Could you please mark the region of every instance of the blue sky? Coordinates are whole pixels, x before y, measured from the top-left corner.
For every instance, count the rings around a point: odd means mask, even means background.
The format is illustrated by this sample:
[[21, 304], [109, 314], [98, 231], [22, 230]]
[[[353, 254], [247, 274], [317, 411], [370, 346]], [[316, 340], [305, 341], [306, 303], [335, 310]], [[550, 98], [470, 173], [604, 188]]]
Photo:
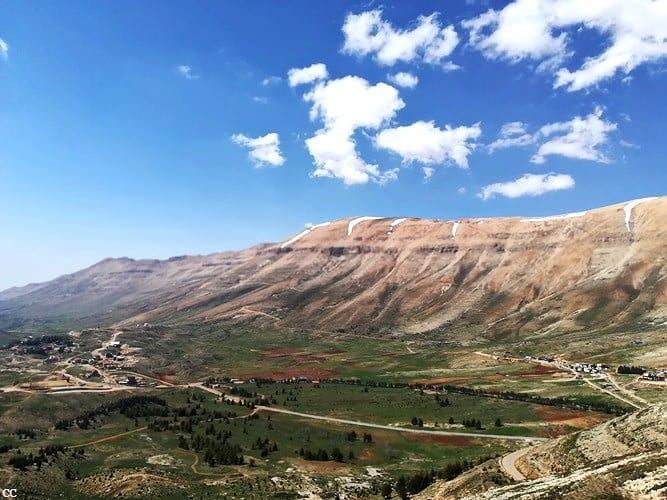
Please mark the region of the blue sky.
[[[356, 215], [414, 216], [450, 219], [469, 216], [542, 215], [576, 211], [635, 198], [664, 194], [667, 187], [667, 142], [666, 45], [667, 7], [664, 0], [605, 0], [579, 9], [573, 1], [461, 2], [211, 2], [141, 1], [32, 3], [8, 0], [0, 6], [0, 289], [47, 279], [88, 266], [106, 257], [160, 258], [241, 248], [264, 241], [281, 241], [307, 224]], [[413, 88], [399, 86], [396, 73], [407, 73], [419, 80]], [[315, 64], [325, 65], [300, 72], [291, 86], [287, 72]], [[537, 16], [529, 4], [541, 6]]]

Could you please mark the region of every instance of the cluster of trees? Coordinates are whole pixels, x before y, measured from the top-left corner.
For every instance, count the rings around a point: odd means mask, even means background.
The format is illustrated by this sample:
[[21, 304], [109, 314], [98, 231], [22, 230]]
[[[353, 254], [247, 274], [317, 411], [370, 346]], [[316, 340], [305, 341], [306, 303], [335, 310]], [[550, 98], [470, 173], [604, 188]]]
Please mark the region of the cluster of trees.
[[73, 346], [74, 342], [67, 336], [63, 335], [43, 335], [36, 338], [20, 339], [14, 340], [6, 344], [5, 348], [9, 348], [20, 345], [27, 346], [38, 346], [42, 344], [58, 344], [64, 346]]
[[96, 422], [99, 417], [103, 416], [107, 416], [115, 412], [119, 412], [129, 418], [135, 419], [141, 417], [159, 416], [164, 417], [168, 416], [170, 412], [167, 402], [163, 399], [155, 396], [149, 396], [136, 395], [105, 403], [93, 409], [86, 411], [77, 417], [71, 420], [59, 420], [56, 424], [56, 429], [62, 430], [66, 430], [71, 427], [76, 426], [81, 429], [87, 429]]
[[638, 366], [632, 366], [620, 365], [617, 370], [617, 373], [622, 374], [636, 374], [640, 375], [644, 373], [646, 371], [644, 367]]
[[415, 416], [413, 416], [411, 420], [411, 424], [414, 426], [423, 427], [423, 421], [422, 419]]
[[445, 399], [441, 398], [440, 394], [436, 394], [435, 399], [437, 404], [441, 407], [444, 407], [452, 405], [447, 397], [443, 398]]
[[469, 428], [474, 428], [478, 430], [482, 430], [482, 424], [480, 420], [471, 419], [467, 419], [463, 421], [463, 423], [464, 427]]
[[[243, 465], [244, 461], [241, 447], [237, 445], [227, 442], [231, 436], [231, 431], [224, 432], [220, 431], [214, 434], [205, 435], [195, 434], [189, 442], [188, 447], [203, 455], [203, 459], [209, 466], [214, 467], [217, 465]], [[183, 445], [184, 441], [179, 440], [179, 445]]]
[[[20, 470], [24, 470], [33, 465], [39, 469], [43, 463], [48, 463], [50, 457], [56, 457], [61, 454], [65, 453], [66, 449], [63, 445], [56, 444], [55, 444], [40, 448], [37, 454], [30, 453], [28, 454], [23, 454], [20, 449], [12, 456], [8, 459], [8, 464], [14, 468]], [[75, 454], [83, 455], [83, 449], [79, 449]]]
[[[303, 457], [305, 460], [316, 461], [330, 461], [343, 462], [345, 461], [345, 457], [342, 451], [338, 447], [334, 447], [330, 453], [325, 449], [319, 449], [315, 452], [302, 448], [299, 451], [299, 456]], [[355, 457], [353, 451], [349, 450], [347, 457], [351, 462]]]
[[[346, 440], [352, 442], [357, 441], [359, 438], [358, 434], [357, 434], [354, 430], [347, 433], [346, 434]], [[371, 443], [373, 442], [372, 435], [369, 433], [364, 432], [362, 437], [364, 443]]]
[[229, 391], [229, 394], [243, 398], [248, 399], [258, 399], [261, 397], [257, 393], [253, 393], [244, 388], [240, 387], [232, 386]]
[[5, 445], [0, 445], [0, 454], [6, 453], [12, 449], [13, 449], [13, 446], [9, 444], [3, 444]]
[[533, 394], [519, 393], [511, 391], [487, 391], [465, 387], [449, 385], [437, 386], [449, 392], [482, 397], [486, 397], [509, 400], [520, 401], [550, 406], [556, 406], [581, 410], [594, 410], [610, 414], [619, 415], [626, 413], [626, 409], [609, 402], [599, 400], [579, 401], [574, 401], [565, 397], [558, 397], [550, 398]]
[[35, 429], [27, 428], [19, 428], [14, 431], [14, 434], [18, 436], [20, 440], [21, 439], [34, 439], [37, 437], [37, 433]]
[[369, 387], [402, 388], [427, 389], [483, 397], [520, 401], [549, 406], [556, 406], [581, 410], [593, 410], [615, 415], [621, 415], [627, 413], [627, 408], [618, 406], [613, 403], [599, 400], [574, 400], [562, 397], [549, 398], [533, 394], [519, 393], [511, 391], [488, 391], [444, 384], [412, 384], [396, 382], [392, 383], [381, 381], [350, 379], [337, 379], [322, 379], [321, 383], [356, 385]]
[[458, 460], [449, 463], [439, 470], [421, 471], [399, 477], [394, 484], [387, 482], [383, 483], [381, 487], [381, 495], [386, 499], [391, 499], [393, 490], [400, 499], [408, 499], [410, 495], [418, 493], [430, 485], [437, 479], [451, 480], [478, 464], [487, 460], [491, 457], [484, 457], [475, 462], [468, 460]]
[[252, 449], [255, 450], [260, 450], [261, 457], [266, 457], [270, 452], [274, 452], [278, 451], [278, 446], [275, 441], [272, 446], [267, 436], [263, 441], [259, 436], [254, 444], [253, 442]]

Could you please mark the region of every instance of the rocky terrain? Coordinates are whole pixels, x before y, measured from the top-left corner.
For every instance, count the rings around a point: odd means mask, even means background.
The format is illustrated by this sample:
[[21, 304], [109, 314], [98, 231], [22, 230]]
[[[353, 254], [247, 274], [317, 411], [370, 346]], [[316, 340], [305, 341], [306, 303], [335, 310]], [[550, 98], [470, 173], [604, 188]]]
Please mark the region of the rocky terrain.
[[452, 481], [438, 483], [418, 495], [420, 499], [474, 498], [496, 499], [537, 498], [609, 498], [662, 499], [667, 495], [667, 405], [663, 403], [607, 422], [589, 430], [578, 432], [537, 446], [517, 460], [516, 467], [530, 479], [506, 486], [501, 485], [508, 481], [500, 471], [496, 461], [481, 465]]
[[651, 325], [667, 323], [667, 225], [667, 196], [624, 203], [580, 213], [538, 218], [467, 219], [454, 221], [364, 217], [319, 224], [278, 244], [264, 244], [243, 251], [158, 260], [107, 259], [87, 269], [44, 283], [0, 292], [0, 328], [10, 328], [35, 319], [74, 320], [87, 325], [118, 323], [239, 321], [288, 326], [305, 326], [333, 331], [396, 332], [433, 332], [454, 336], [463, 331], [498, 337], [541, 331], [575, 331], [600, 325], [620, 325], [639, 321]]

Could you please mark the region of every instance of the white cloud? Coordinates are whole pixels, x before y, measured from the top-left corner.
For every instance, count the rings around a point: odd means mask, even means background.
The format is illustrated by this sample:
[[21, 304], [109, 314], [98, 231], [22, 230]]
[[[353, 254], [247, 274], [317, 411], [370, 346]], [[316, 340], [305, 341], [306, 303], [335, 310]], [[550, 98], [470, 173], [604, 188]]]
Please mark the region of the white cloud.
[[497, 196], [503, 196], [509, 198], [516, 198], [526, 196], [535, 197], [552, 191], [565, 190], [573, 188], [575, 184], [574, 179], [570, 176], [566, 174], [525, 174], [521, 177], [513, 181], [501, 183], [496, 183], [483, 187], [478, 196], [484, 200], [488, 200]]
[[453, 128], [447, 124], [444, 129], [437, 128], [433, 122], [418, 121], [410, 125], [384, 129], [375, 137], [375, 144], [380, 148], [389, 150], [399, 155], [404, 162], [417, 162], [428, 165], [440, 164], [451, 162], [462, 168], [468, 168], [468, 157], [476, 145], [472, 142], [482, 134], [479, 122], [470, 127], [462, 126]]
[[284, 164], [285, 160], [281, 153], [279, 135], [276, 133], [268, 133], [266, 135], [254, 138], [249, 137], [243, 134], [235, 134], [231, 136], [232, 141], [239, 145], [249, 149], [248, 157], [256, 167], [269, 166], [280, 166]]
[[288, 81], [291, 88], [302, 84], [307, 84], [319, 80], [325, 80], [328, 76], [328, 72], [325, 64], [321, 63], [317, 63], [303, 68], [293, 68], [288, 71]]
[[264, 86], [276, 85], [281, 83], [282, 82], [282, 78], [278, 76], [270, 76], [265, 78], [264, 78], [261, 83]]
[[498, 139], [488, 145], [489, 152], [492, 153], [496, 150], [529, 145], [535, 143], [535, 137], [527, 132], [526, 125], [522, 122], [516, 121], [506, 123], [502, 126]]
[[602, 120], [603, 108], [597, 107], [594, 112], [585, 117], [578, 116], [567, 122], [561, 122], [544, 125], [538, 132], [539, 137], [550, 138], [539, 146], [537, 153], [531, 158], [531, 162], [539, 164], [544, 163], [547, 156], [552, 155], [558, 155], [570, 158], [594, 161], [600, 163], [610, 163], [609, 158], [598, 148], [607, 142], [609, 132], [616, 130], [617, 124]]
[[428, 182], [434, 174], [436, 170], [432, 167], [424, 166], [423, 168], [422, 166], [423, 177], [425, 182]]
[[[538, 69], [554, 71], [555, 76], [554, 87], [566, 87], [568, 91], [575, 91], [591, 87], [620, 73], [627, 75], [638, 66], [649, 63], [656, 63], [667, 56], [667, 0], [599, 0], [584, 2], [580, 0], [515, 0], [500, 10], [490, 10], [475, 18], [463, 21], [463, 27], [469, 30], [471, 45], [491, 59], [505, 59], [513, 62], [528, 59], [538, 63]], [[581, 66], [573, 70], [564, 67], [564, 63], [573, 53], [569, 46], [569, 31], [576, 28], [593, 30], [608, 40], [601, 52], [585, 59]]]
[[180, 75], [186, 79], [190, 80], [194, 80], [199, 79], [199, 75], [195, 74], [191, 66], [187, 65], [179, 65], [178, 67], [177, 65], [177, 70]]
[[377, 164], [367, 164], [359, 155], [354, 138], [355, 131], [359, 129], [376, 130], [389, 122], [404, 105], [396, 89], [384, 83], [371, 84], [362, 78], [354, 76], [348, 76], [316, 84], [303, 98], [307, 102], [311, 103], [310, 117], [312, 121], [320, 120], [324, 126], [314, 136], [306, 140], [306, 145], [314, 161], [316, 168], [311, 175], [315, 177], [327, 177], [340, 179], [347, 185], [364, 184], [370, 181], [384, 183], [397, 178], [397, 169], [382, 172]]
[[622, 139], [619, 142], [619, 144], [623, 147], [631, 149], [640, 149], [640, 146], [638, 145]]
[[459, 187], [457, 191], [458, 193], [458, 194], [462, 195], [466, 193], [467, 191], [467, 189], [466, 188], [462, 186], [463, 187]]
[[0, 59], [7, 60], [8, 60], [9, 54], [9, 45], [2, 39], [0, 39]]
[[603, 108], [597, 106], [594, 111], [585, 117], [578, 116], [569, 121], [552, 123], [544, 125], [536, 133], [528, 133], [527, 125], [522, 122], [509, 122], [503, 125], [498, 138], [487, 146], [490, 153], [506, 148], [528, 146], [534, 144], [539, 144], [537, 151], [531, 159], [533, 163], [541, 164], [545, 162], [547, 156], [557, 155], [569, 158], [593, 161], [600, 163], [610, 163], [609, 159], [599, 148], [607, 143], [609, 133], [617, 129], [616, 123], [606, 121], [602, 118]]
[[345, 39], [343, 47], [343, 53], [361, 56], [372, 54], [375, 60], [381, 65], [392, 66], [398, 62], [406, 62], [421, 61], [431, 64], [445, 64], [444, 59], [450, 55], [458, 44], [459, 38], [452, 24], [444, 27], [440, 22], [436, 12], [428, 16], [420, 16], [409, 29], [398, 29], [393, 27], [391, 23], [383, 19], [381, 10], [372, 10], [356, 14], [348, 14], [342, 28]]
[[253, 101], [259, 103], [263, 104], [267, 104], [268, 102], [268, 98], [264, 96], [253, 96]]
[[411, 74], [406, 72], [399, 72], [392, 75], [388, 75], [388, 79], [393, 83], [401, 87], [413, 89], [417, 85], [419, 80], [417, 76]]

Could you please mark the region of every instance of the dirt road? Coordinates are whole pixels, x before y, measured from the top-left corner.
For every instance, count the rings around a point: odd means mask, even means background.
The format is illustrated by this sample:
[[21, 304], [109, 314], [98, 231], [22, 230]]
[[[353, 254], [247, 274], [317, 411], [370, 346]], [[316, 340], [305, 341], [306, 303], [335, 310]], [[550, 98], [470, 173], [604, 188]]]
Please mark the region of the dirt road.
[[531, 447], [527, 447], [515, 451], [504, 456], [500, 457], [499, 462], [502, 470], [514, 480], [517, 481], [522, 481], [526, 479], [524, 475], [516, 469], [515, 465], [517, 460], [526, 454], [531, 450]]
[[114, 440], [120, 437], [142, 431], [147, 429], [147, 425], [142, 427], [138, 428], [122, 433], [102, 438], [86, 443], [76, 445], [68, 446], [68, 448], [79, 448], [94, 445], [100, 443]]
[[395, 431], [397, 432], [441, 436], [460, 436], [484, 439], [496, 439], [513, 441], [534, 442], [539, 442], [549, 440], [545, 438], [522, 436], [511, 436], [492, 434], [480, 434], [464, 432], [446, 431], [441, 431], [421, 429], [405, 428], [359, 421], [349, 420], [332, 417], [297, 412], [275, 407], [270, 407], [258, 405], [256, 409], [263, 411], [290, 415], [305, 418], [335, 423]]

